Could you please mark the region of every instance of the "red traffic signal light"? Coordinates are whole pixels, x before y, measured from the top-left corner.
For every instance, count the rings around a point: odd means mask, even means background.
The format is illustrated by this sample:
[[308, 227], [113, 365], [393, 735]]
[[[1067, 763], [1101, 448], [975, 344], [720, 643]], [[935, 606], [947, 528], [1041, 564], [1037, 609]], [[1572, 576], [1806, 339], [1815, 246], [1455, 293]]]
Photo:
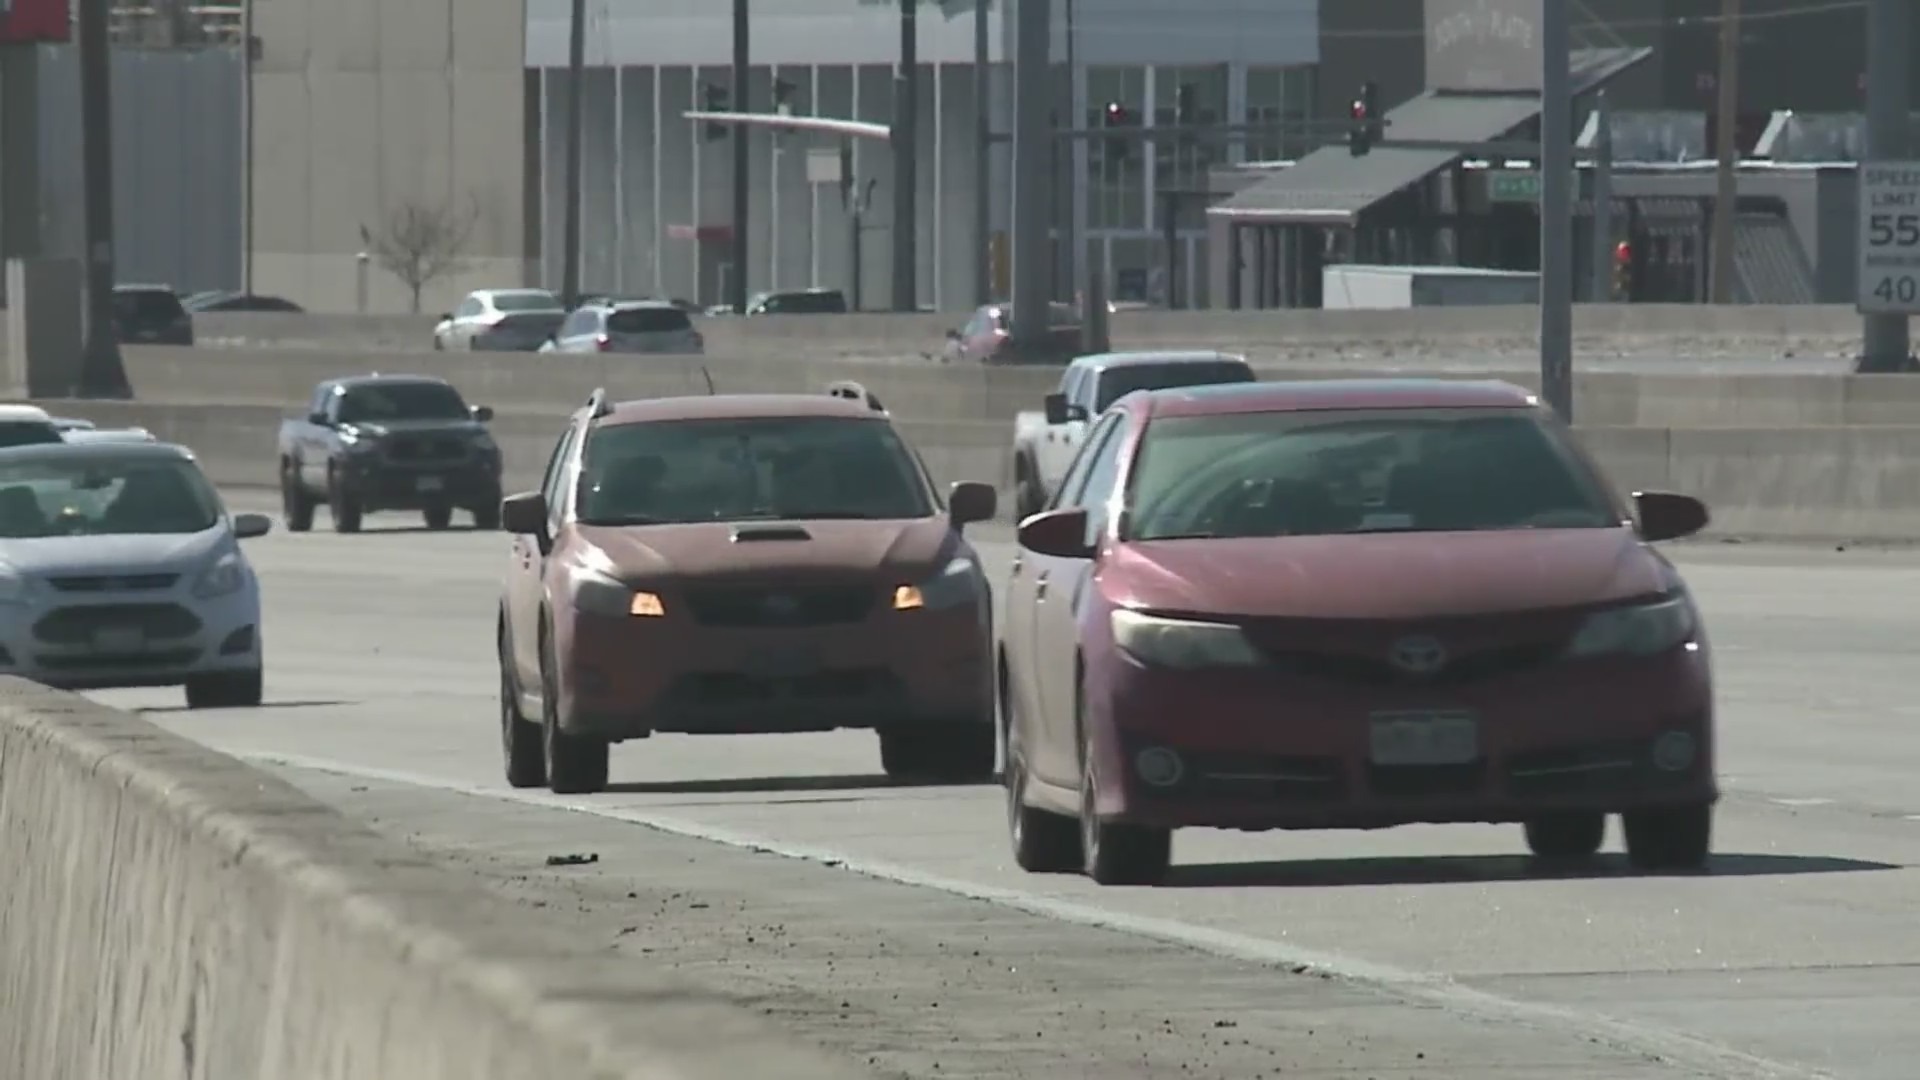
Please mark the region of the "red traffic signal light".
[[1632, 249], [1630, 243], [1623, 241], [1616, 244], [1613, 254], [1614, 261], [1617, 266], [1626, 266], [1631, 264], [1632, 258]]
[[1368, 109], [1364, 100], [1357, 98], [1351, 102], [1350, 110], [1352, 119], [1356, 121], [1364, 121], [1368, 119]]
[[1130, 119], [1128, 111], [1125, 106], [1117, 102], [1109, 102], [1105, 108], [1105, 121], [1108, 126], [1121, 126], [1126, 124]]

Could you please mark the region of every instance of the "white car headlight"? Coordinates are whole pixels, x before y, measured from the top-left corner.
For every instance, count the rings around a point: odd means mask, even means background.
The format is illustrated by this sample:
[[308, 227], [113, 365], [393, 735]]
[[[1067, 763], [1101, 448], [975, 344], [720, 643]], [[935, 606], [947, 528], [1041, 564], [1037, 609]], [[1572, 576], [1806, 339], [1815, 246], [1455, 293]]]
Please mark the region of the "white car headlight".
[[193, 591], [195, 596], [205, 599], [219, 598], [239, 591], [246, 584], [246, 569], [241, 557], [237, 552], [227, 552], [217, 558], [204, 569], [195, 583]]
[[921, 582], [895, 587], [893, 602], [894, 610], [946, 610], [974, 601], [980, 594], [981, 579], [977, 565], [972, 558], [961, 556], [953, 559], [938, 572]]
[[1696, 630], [1696, 618], [1688, 595], [1681, 593], [1658, 602], [1597, 612], [1586, 619], [1569, 647], [1569, 654], [1578, 657], [1613, 655], [1652, 656], [1677, 647], [1692, 637]]
[[1264, 663], [1262, 655], [1247, 639], [1239, 627], [1227, 624], [1159, 617], [1122, 609], [1112, 612], [1111, 625], [1115, 643], [1125, 652], [1146, 665], [1186, 670], [1221, 667], [1246, 667]]

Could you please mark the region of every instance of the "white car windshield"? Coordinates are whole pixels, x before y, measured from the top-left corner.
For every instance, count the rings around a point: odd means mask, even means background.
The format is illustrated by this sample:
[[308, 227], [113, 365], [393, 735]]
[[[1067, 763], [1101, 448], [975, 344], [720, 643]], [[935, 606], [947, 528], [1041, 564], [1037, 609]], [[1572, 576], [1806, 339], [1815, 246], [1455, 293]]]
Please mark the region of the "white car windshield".
[[191, 534], [214, 527], [224, 513], [217, 495], [193, 463], [145, 455], [121, 457], [89, 455], [84, 458], [24, 460], [0, 463], [0, 539], [143, 534]]

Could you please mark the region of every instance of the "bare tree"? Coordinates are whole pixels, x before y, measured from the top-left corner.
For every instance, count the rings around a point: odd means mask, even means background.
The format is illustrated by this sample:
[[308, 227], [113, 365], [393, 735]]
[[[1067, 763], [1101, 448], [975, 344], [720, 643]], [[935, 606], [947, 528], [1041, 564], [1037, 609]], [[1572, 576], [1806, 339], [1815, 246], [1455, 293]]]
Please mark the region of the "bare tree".
[[466, 251], [480, 214], [478, 202], [471, 197], [463, 203], [404, 202], [392, 209], [377, 232], [361, 227], [362, 238], [381, 267], [395, 276], [410, 289], [411, 311], [417, 315], [421, 310], [421, 293], [427, 285], [446, 276], [463, 272], [467, 266]]

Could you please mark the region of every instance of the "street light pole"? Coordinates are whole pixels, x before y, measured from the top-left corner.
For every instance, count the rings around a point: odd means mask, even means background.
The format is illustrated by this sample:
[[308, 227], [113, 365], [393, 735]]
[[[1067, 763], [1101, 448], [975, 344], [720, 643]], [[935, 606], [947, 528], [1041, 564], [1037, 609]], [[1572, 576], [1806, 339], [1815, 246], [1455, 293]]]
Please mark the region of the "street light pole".
[[[1900, 161], [1910, 152], [1908, 130], [1911, 108], [1909, 83], [1911, 59], [1908, 49], [1911, 34], [1912, 0], [1873, 0], [1869, 10], [1867, 28], [1867, 158], [1872, 161]], [[1863, 318], [1863, 352], [1857, 367], [1862, 373], [1886, 373], [1906, 370], [1910, 351], [1910, 324], [1907, 315], [1868, 315]]]
[[976, 133], [974, 206], [975, 226], [974, 292], [976, 306], [992, 302], [991, 245], [993, 122], [989, 8], [989, 0], [975, 0], [973, 14]]
[[[744, 127], [736, 127], [730, 133], [733, 152], [732, 187], [732, 253], [733, 273], [729, 282], [730, 302], [736, 315], [746, 314], [748, 291], [748, 232], [750, 209], [750, 154], [749, 131]], [[732, 18], [732, 83], [731, 108], [741, 112], [753, 111], [749, 102], [750, 0], [734, 0]]]
[[1021, 0], [1013, 7], [1017, 17], [1013, 141], [1014, 164], [1012, 242], [1012, 284], [1011, 343], [1016, 351], [1033, 350], [1046, 344], [1052, 281], [1049, 252], [1052, 222], [1049, 201], [1049, 172], [1053, 158], [1051, 59], [1051, 0]]
[[108, 0], [78, 0], [77, 39], [80, 72], [82, 159], [85, 217], [85, 327], [78, 392], [79, 397], [126, 399], [132, 396], [114, 321], [115, 252], [114, 248], [111, 73]]
[[1540, 162], [1541, 166], [1539, 312], [1541, 381], [1544, 398], [1568, 424], [1573, 421], [1572, 350], [1572, 193], [1573, 167], [1569, 0], [1543, 0], [1541, 21], [1542, 71]]
[[893, 310], [900, 313], [917, 311], [917, 188], [918, 102], [917, 11], [921, 0], [899, 0], [899, 57], [892, 131], [894, 174], [892, 241], [893, 245]]
[[563, 196], [563, 237], [562, 304], [569, 312], [579, 304], [580, 294], [583, 109], [585, 58], [585, 0], [572, 0], [570, 22], [567, 105], [565, 119], [566, 184]]
[[255, 131], [254, 59], [255, 51], [254, 18], [254, 0], [242, 0], [241, 15], [241, 69], [242, 151], [243, 164], [241, 277], [243, 296], [254, 296], [255, 206]]
[[1712, 303], [1723, 305], [1733, 303], [1734, 250], [1738, 192], [1737, 169], [1739, 150], [1736, 135], [1739, 95], [1740, 35], [1741, 0], [1722, 0], [1717, 81], [1716, 128], [1717, 183], [1711, 238], [1712, 257], [1710, 279]]

